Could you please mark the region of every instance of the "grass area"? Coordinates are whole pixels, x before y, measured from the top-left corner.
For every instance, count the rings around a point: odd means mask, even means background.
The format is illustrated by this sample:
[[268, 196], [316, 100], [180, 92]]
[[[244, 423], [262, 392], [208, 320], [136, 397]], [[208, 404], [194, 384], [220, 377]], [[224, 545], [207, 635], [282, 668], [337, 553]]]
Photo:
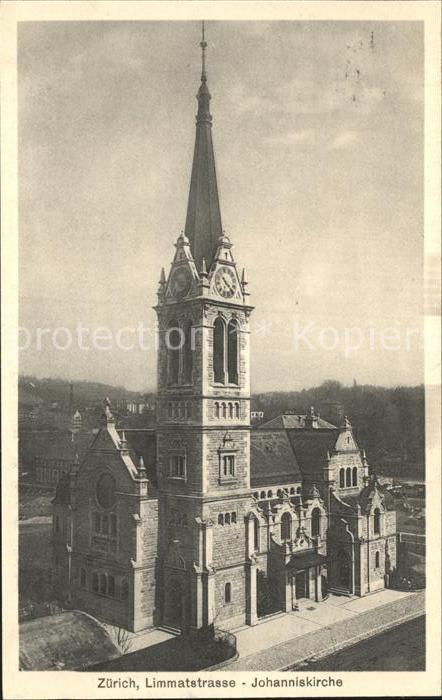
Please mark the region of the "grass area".
[[198, 671], [221, 662], [233, 656], [235, 652], [234, 648], [227, 647], [224, 643], [211, 639], [197, 639], [185, 636], [179, 636], [149, 647], [127, 654], [115, 659], [89, 667], [86, 671], [128, 671], [132, 672], [161, 671]]
[[50, 518], [45, 518], [46, 522], [25, 522], [19, 523], [19, 594], [20, 606], [24, 606], [29, 602], [45, 602], [53, 599], [52, 586], [52, 546], [51, 542], [52, 526]]
[[52, 503], [53, 493], [34, 489], [21, 489], [19, 496], [19, 595], [20, 607], [24, 607], [29, 603], [41, 603], [53, 600], [52, 577]]
[[52, 500], [54, 497], [54, 493], [52, 490], [48, 491], [43, 491], [38, 489], [26, 488], [21, 488], [19, 495], [19, 520], [25, 520], [36, 517], [50, 517], [52, 514]]

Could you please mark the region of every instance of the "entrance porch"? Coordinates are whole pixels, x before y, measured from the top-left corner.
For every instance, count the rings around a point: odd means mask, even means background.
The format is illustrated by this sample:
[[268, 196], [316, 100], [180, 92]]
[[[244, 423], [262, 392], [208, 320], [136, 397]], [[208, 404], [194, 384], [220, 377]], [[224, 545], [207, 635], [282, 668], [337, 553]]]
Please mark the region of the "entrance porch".
[[285, 572], [286, 579], [285, 584], [285, 612], [300, 610], [300, 604], [302, 600], [309, 600], [317, 602], [321, 602], [323, 597], [322, 584], [322, 572], [326, 562], [326, 557], [320, 554], [316, 551], [306, 551], [294, 554], [286, 565]]

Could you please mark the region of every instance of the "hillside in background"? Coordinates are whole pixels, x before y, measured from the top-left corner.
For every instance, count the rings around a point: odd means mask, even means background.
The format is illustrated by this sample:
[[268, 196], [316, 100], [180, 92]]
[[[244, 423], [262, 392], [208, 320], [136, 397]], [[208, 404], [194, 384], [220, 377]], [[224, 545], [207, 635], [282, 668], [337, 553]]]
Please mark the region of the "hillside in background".
[[[74, 389], [74, 407], [81, 409], [87, 406], [101, 405], [106, 396], [113, 402], [123, 399], [136, 399], [143, 395], [147, 400], [156, 398], [154, 394], [131, 391], [121, 386], [114, 386], [97, 382], [83, 381], [74, 381], [73, 385]], [[24, 375], [19, 377], [19, 402], [22, 395], [39, 397], [44, 403], [49, 405], [53, 403], [64, 405], [69, 403], [70, 381], [59, 378], [48, 378], [40, 379], [32, 376]]]
[[[344, 414], [350, 417], [359, 446], [365, 448], [370, 463], [379, 468], [386, 474], [419, 479], [424, 479], [425, 443], [425, 401], [423, 386], [386, 388], [378, 386], [362, 385], [345, 386], [335, 381], [327, 381], [319, 386], [300, 391], [272, 392], [257, 394], [252, 397], [252, 410], [264, 412], [264, 422], [284, 412], [307, 413], [312, 405], [317, 410], [321, 401], [335, 401], [342, 404]], [[78, 380], [74, 385], [74, 408], [101, 407], [103, 399], [108, 396], [113, 404], [122, 399], [136, 399], [142, 397], [152, 405], [155, 401], [155, 394], [130, 391], [120, 386]], [[61, 379], [40, 379], [30, 376], [22, 376], [19, 380], [19, 400], [36, 399], [47, 405], [57, 403], [66, 410], [69, 400], [69, 381]], [[140, 427], [144, 416], [139, 416]]]

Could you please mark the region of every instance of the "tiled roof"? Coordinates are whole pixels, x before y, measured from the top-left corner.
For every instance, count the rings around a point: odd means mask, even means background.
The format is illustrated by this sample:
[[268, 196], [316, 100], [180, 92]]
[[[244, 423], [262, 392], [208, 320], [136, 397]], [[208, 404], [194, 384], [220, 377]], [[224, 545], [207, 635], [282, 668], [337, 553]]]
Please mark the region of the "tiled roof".
[[296, 431], [292, 430], [287, 433], [295, 454], [301, 471], [303, 475], [307, 475], [318, 472], [327, 464], [327, 452], [332, 452], [337, 439], [336, 430], [317, 431], [317, 430]]
[[125, 434], [132, 459], [137, 467], [139, 466], [139, 459], [142, 455], [148, 478], [153, 485], [157, 485], [156, 462], [156, 442], [157, 438], [155, 429], [125, 429]]
[[46, 460], [52, 460], [73, 463], [77, 455], [80, 462], [95, 437], [91, 431], [81, 431], [73, 434], [69, 431], [53, 431], [33, 432], [20, 436], [20, 449], [22, 454], [32, 459], [36, 457], [40, 457]]
[[[256, 429], [283, 429], [288, 430], [301, 429], [305, 429], [305, 424], [306, 414], [282, 414], [261, 425]], [[317, 423], [317, 428], [313, 428], [312, 430], [321, 429], [335, 430], [337, 427], [319, 417], [316, 419]]]
[[295, 483], [301, 481], [301, 475], [298, 464], [286, 432], [267, 430], [251, 431], [251, 486], [255, 488], [261, 486]]

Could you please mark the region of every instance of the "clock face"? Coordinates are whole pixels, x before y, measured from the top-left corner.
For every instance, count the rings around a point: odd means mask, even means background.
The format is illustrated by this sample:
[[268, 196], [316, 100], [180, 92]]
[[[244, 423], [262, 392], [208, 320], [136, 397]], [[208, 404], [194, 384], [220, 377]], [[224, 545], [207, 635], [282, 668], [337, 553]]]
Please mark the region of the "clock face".
[[230, 267], [224, 266], [218, 269], [215, 275], [215, 288], [218, 294], [225, 298], [231, 298], [235, 293], [237, 286], [237, 281], [236, 276], [233, 270]]
[[191, 284], [191, 280], [189, 272], [186, 268], [178, 268], [174, 273], [171, 282], [171, 290], [173, 295], [177, 297], [183, 297], [189, 291]]

